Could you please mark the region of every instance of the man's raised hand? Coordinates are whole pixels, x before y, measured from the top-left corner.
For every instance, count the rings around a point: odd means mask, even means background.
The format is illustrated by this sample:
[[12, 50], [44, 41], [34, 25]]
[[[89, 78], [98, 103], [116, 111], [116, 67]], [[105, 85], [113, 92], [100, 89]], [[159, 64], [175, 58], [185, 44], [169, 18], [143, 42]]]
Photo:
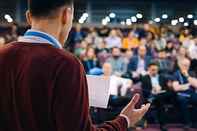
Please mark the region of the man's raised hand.
[[129, 120], [130, 124], [129, 127], [132, 127], [133, 126], [142, 119], [142, 118], [149, 109], [150, 108], [150, 104], [142, 105], [140, 109], [136, 109], [135, 107], [138, 102], [140, 98], [140, 96], [141, 95], [138, 94], [134, 95], [134, 96], [128, 105], [122, 110], [121, 115], [127, 116]]

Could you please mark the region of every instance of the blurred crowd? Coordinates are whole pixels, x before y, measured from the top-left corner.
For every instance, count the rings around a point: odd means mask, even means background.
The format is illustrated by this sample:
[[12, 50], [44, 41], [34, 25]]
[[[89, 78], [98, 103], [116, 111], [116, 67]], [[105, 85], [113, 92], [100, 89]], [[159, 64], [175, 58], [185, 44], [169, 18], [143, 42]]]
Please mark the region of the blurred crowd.
[[[89, 75], [103, 75], [111, 78], [110, 87], [111, 100], [110, 104], [114, 105], [114, 101], [119, 100], [118, 98], [125, 98], [132, 96], [132, 93], [137, 91], [139, 93], [143, 96], [142, 103], [151, 102], [156, 112], [156, 121], [161, 125], [161, 129], [165, 130], [165, 106], [169, 104], [175, 106], [174, 110], [179, 110], [181, 118], [180, 120], [185, 126], [185, 128], [197, 125], [192, 119], [192, 112], [197, 111], [197, 34], [196, 29], [187, 27], [178, 27], [174, 29], [164, 25], [159, 26], [147, 24], [141, 25], [139, 27], [131, 28], [111, 28], [104, 26], [99, 28], [95, 27], [83, 27], [77, 24], [72, 30], [68, 41], [65, 47], [75, 54], [81, 61], [88, 76]], [[26, 29], [17, 29], [17, 25], [13, 24], [7, 33], [4, 27], [0, 29], [0, 47], [9, 42], [18, 39]], [[119, 103], [121, 105], [120, 100]]]
[[[99, 28], [89, 28], [83, 29], [77, 24], [71, 35], [70, 44], [73, 44], [72, 49], [73, 53], [81, 60], [85, 70], [88, 75], [102, 75], [111, 77], [110, 88], [110, 94], [113, 96], [110, 104], [112, 105], [117, 101], [121, 104], [119, 99], [114, 99], [114, 96], [121, 98], [128, 96], [137, 90], [143, 96], [142, 103], [147, 102], [151, 102], [156, 111], [157, 122], [161, 125], [161, 129], [165, 131], [165, 106], [170, 104], [177, 108], [173, 109], [181, 111], [181, 117], [180, 121], [184, 124], [186, 129], [192, 125], [196, 126], [191, 117], [191, 110], [194, 112], [197, 111], [197, 39], [197, 35], [194, 28], [179, 27], [179, 29], [173, 30], [169, 27], [165, 26], [157, 26], [145, 24], [140, 27], [123, 29], [117, 28], [109, 28], [105, 27]], [[194, 107], [190, 110], [190, 106]]]

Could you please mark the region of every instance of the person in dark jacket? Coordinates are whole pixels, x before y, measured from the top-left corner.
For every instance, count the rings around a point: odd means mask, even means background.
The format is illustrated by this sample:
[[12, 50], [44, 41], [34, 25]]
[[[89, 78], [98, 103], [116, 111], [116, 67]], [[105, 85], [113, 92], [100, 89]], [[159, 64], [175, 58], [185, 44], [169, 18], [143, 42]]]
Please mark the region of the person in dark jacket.
[[99, 62], [96, 57], [95, 50], [93, 47], [89, 47], [86, 49], [85, 56], [82, 61], [82, 62], [84, 66], [84, 68], [87, 74], [92, 75], [98, 75], [102, 74], [102, 68], [101, 70]]
[[141, 77], [142, 86], [143, 94], [145, 101], [153, 102], [154, 103], [152, 104], [156, 106], [157, 114], [157, 118], [159, 121], [161, 130], [163, 131], [167, 130], [165, 129], [164, 112], [164, 106], [166, 102], [167, 104], [173, 100], [173, 93], [172, 91], [168, 89], [166, 84], [167, 82], [167, 78], [166, 78], [162, 75], [159, 74], [159, 67], [157, 63], [155, 62], [151, 62], [148, 66], [148, 74], [144, 76]]
[[132, 74], [134, 78], [139, 77], [141, 75], [145, 74], [145, 73], [147, 70], [147, 68], [149, 64], [151, 61], [151, 57], [146, 55], [147, 51], [146, 47], [144, 46], [140, 46], [138, 50], [138, 55], [134, 56], [131, 58], [129, 63], [128, 66], [127, 72], [131, 73]]

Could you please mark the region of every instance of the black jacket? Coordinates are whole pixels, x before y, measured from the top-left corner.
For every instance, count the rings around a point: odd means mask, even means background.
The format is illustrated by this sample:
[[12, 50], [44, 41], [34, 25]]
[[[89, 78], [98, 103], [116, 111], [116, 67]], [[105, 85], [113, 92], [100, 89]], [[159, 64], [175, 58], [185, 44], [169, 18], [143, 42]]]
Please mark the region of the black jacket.
[[[146, 76], [142, 76], [141, 79], [143, 94], [145, 98], [148, 98], [152, 93], [151, 92], [153, 87], [151, 81], [151, 79], [149, 75], [144, 75]], [[161, 75], [159, 75], [159, 84], [162, 88], [162, 90], [167, 90], [167, 88], [165, 87], [167, 87], [166, 83], [167, 81], [165, 77]]]

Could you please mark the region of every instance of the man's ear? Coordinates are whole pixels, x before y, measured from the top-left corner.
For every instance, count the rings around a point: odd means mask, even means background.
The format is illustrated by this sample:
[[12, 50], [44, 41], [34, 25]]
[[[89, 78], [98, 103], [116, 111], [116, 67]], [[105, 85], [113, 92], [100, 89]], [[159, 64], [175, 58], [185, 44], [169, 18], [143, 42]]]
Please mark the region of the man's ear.
[[63, 9], [62, 23], [63, 25], [68, 24], [70, 19], [72, 19], [72, 13], [73, 15], [72, 8], [68, 7]]
[[29, 10], [27, 10], [26, 13], [26, 19], [28, 24], [31, 25], [32, 25], [32, 17]]

